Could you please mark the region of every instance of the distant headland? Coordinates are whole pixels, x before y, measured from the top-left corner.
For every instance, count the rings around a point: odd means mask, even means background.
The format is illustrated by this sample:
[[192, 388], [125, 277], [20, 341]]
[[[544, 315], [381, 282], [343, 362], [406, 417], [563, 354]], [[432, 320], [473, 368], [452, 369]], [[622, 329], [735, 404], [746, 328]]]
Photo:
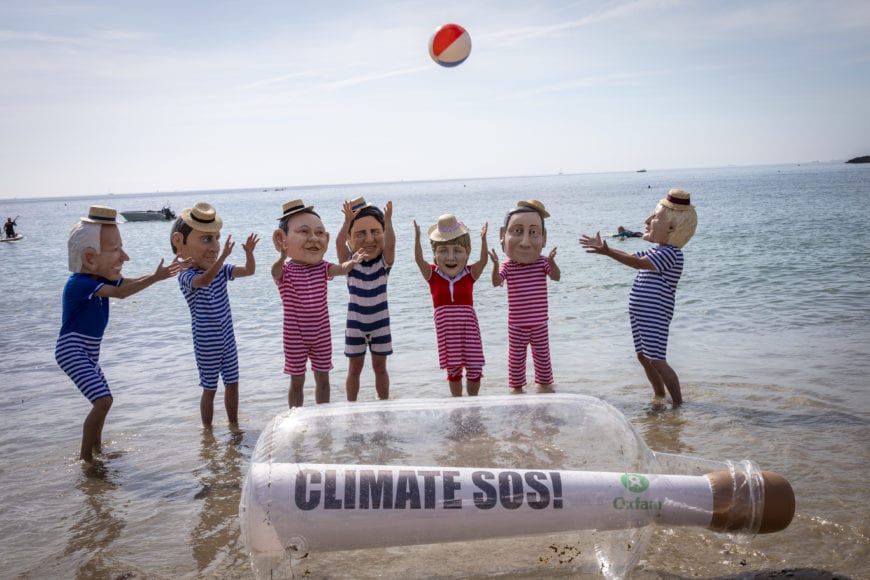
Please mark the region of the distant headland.
[[870, 163], [870, 155], [866, 156], [863, 156], [854, 158], [847, 161], [845, 162], [847, 163], [851, 163], [855, 164], [862, 163]]

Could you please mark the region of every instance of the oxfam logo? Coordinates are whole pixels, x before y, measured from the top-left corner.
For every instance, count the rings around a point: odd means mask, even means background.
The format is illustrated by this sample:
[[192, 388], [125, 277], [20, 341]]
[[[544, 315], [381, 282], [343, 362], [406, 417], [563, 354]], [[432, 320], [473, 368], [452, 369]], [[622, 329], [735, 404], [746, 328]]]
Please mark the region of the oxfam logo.
[[644, 475], [629, 473], [621, 475], [621, 482], [624, 487], [631, 492], [640, 493], [646, 490], [649, 486], [649, 481]]

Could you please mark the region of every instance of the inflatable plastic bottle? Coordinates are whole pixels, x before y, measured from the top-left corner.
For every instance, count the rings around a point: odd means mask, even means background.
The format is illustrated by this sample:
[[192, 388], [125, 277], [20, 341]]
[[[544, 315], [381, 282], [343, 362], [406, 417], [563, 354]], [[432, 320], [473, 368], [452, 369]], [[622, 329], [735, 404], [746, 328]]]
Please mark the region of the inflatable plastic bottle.
[[654, 525], [703, 527], [718, 532], [749, 534], [776, 532], [788, 526], [794, 513], [794, 496], [788, 481], [776, 474], [761, 471], [750, 461], [713, 461], [653, 452], [618, 410], [597, 398], [554, 393], [550, 395], [403, 400], [296, 408], [277, 416], [260, 435], [243, 487], [240, 506], [241, 534], [258, 578], [345, 573], [354, 577], [590, 574], [614, 578], [627, 576], [641, 557]]

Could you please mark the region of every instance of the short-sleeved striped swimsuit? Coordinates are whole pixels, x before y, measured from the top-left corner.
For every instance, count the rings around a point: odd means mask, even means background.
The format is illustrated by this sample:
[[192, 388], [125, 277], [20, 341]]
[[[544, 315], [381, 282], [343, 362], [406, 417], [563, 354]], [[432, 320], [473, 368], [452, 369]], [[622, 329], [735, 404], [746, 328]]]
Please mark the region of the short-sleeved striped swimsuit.
[[629, 314], [635, 350], [651, 360], [666, 360], [669, 326], [673, 316], [676, 288], [682, 274], [684, 259], [681, 249], [674, 246], [659, 245], [654, 248], [636, 253], [638, 257], [646, 257], [655, 266], [656, 270], [639, 270], [631, 289], [629, 300]]
[[428, 281], [433, 301], [434, 317], [438, 346], [440, 368], [448, 370], [449, 380], [460, 380], [462, 367], [466, 368], [466, 378], [470, 381], [480, 381], [485, 362], [479, 324], [473, 305], [473, 286], [475, 281], [468, 266], [454, 279], [447, 278], [435, 265], [430, 265], [431, 273]]
[[349, 357], [364, 356], [368, 346], [373, 355], [389, 355], [393, 352], [391, 343], [390, 320], [387, 297], [387, 284], [391, 267], [387, 265], [382, 255], [373, 260], [360, 262], [347, 275], [347, 282], [349, 297], [345, 338], [345, 355]]
[[192, 284], [194, 278], [205, 271], [196, 267], [181, 271], [178, 275], [178, 283], [190, 309], [191, 323], [195, 357], [200, 379], [200, 385], [203, 389], [217, 390], [219, 376], [223, 381], [224, 385], [237, 383], [239, 379], [238, 355], [227, 288], [228, 281], [233, 279], [232, 274], [235, 266], [231, 264], [224, 264], [210, 284], [206, 287], [194, 288]]
[[68, 278], [63, 291], [63, 303], [62, 324], [56, 344], [55, 358], [59, 366], [70, 378], [86, 398], [92, 402], [100, 398], [112, 396], [108, 384], [99, 364], [100, 346], [109, 318], [109, 299], [95, 295], [104, 284], [120, 286], [123, 280], [112, 281], [102, 278], [94, 278], [87, 274], [75, 273]]
[[284, 373], [297, 376], [305, 374], [307, 361], [311, 359], [311, 370], [321, 372], [329, 372], [332, 368], [332, 343], [327, 298], [328, 269], [334, 264], [326, 261], [311, 265], [300, 264], [288, 259], [283, 265], [282, 278], [276, 281], [283, 303], [283, 340], [285, 359]]
[[508, 294], [509, 386], [514, 389], [524, 387], [526, 383], [526, 367], [527, 351], [530, 345], [535, 372], [535, 383], [542, 385], [548, 385], [554, 382], [549, 345], [547, 279], [550, 273], [549, 259], [540, 255], [537, 260], [530, 264], [523, 264], [509, 259], [504, 261], [499, 268], [499, 275], [506, 285]]

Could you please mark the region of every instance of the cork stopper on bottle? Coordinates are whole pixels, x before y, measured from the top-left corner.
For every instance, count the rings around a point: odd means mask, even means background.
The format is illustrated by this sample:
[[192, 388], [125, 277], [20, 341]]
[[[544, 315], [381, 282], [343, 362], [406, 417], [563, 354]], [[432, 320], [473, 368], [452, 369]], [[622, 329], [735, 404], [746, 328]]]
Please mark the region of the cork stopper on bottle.
[[711, 483], [714, 506], [709, 529], [720, 532], [754, 531], [758, 533], [770, 533], [783, 530], [791, 523], [795, 510], [795, 498], [792, 488], [786, 479], [780, 475], [772, 472], [761, 472], [762, 484], [761, 500], [763, 505], [760, 522], [756, 531], [748, 529], [753, 522], [751, 490], [744, 473], [733, 473], [726, 471], [718, 471], [705, 475]]

